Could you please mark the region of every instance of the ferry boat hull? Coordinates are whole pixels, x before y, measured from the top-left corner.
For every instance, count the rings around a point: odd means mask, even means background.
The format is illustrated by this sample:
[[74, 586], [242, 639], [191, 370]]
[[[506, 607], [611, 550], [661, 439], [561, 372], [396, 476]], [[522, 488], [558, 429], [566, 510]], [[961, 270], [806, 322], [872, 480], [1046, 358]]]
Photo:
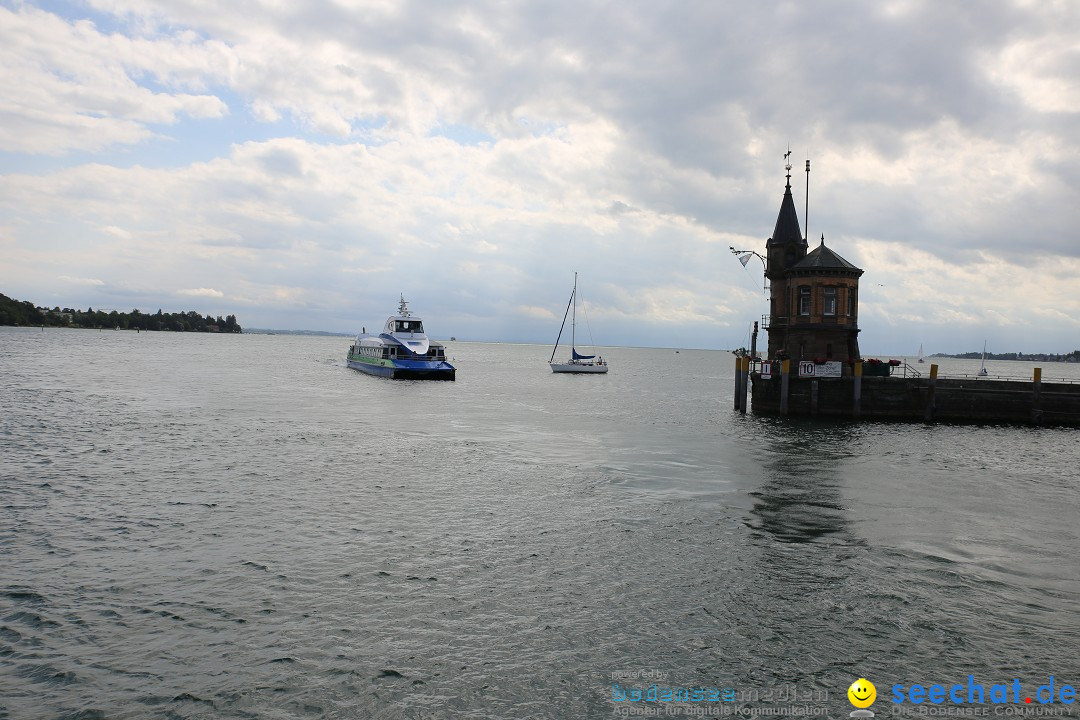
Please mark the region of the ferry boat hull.
[[391, 360], [358, 356], [350, 354], [347, 360], [348, 367], [373, 375], [395, 379], [436, 380], [454, 381], [456, 377], [456, 368], [444, 361], [404, 360]]

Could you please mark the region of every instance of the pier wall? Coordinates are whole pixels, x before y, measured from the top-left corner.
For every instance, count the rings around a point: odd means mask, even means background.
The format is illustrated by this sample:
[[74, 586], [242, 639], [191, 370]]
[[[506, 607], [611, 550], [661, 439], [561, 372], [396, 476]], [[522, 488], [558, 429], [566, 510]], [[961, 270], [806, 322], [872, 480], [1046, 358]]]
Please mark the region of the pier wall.
[[[856, 377], [814, 379], [790, 376], [788, 380], [787, 414], [797, 416], [843, 417], [878, 420], [1007, 423], [1080, 426], [1080, 384], [1004, 380], [937, 378], [861, 377], [860, 402], [855, 401]], [[781, 375], [764, 380], [757, 372], [750, 375], [752, 397], [751, 407], [754, 414], [781, 415]]]

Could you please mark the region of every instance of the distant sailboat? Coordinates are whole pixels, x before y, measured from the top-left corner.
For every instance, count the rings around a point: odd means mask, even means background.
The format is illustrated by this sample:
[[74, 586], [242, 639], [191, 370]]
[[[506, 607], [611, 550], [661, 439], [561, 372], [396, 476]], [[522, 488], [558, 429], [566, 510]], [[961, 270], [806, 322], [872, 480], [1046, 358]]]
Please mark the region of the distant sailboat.
[[[598, 358], [594, 355], [584, 355], [577, 352], [575, 344], [576, 340], [576, 299], [577, 275], [575, 271], [574, 287], [563, 322], [558, 335], [549, 364], [553, 372], [558, 373], [608, 373], [608, 366], [602, 357]], [[566, 320], [572, 306], [573, 307], [571, 342], [571, 357], [569, 361], [564, 363], [558, 363], [554, 361]]]
[[918, 350], [917, 361], [919, 363], [924, 363], [924, 359], [923, 346], [921, 343]]
[[988, 373], [985, 367], [986, 353], [986, 343], [984, 340], [984, 348], [982, 353], [982, 357], [980, 369], [977, 376], [983, 377], [987, 376]]

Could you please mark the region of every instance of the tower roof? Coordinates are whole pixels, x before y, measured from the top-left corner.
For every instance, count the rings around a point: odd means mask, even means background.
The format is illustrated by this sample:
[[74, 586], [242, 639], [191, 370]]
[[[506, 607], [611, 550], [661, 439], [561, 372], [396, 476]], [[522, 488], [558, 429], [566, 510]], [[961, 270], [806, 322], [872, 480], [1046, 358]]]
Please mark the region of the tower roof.
[[804, 246], [808, 245], [802, 235], [797, 214], [791, 193], [790, 178], [790, 164], [785, 191], [785, 192], [772, 236], [768, 240], [766, 246], [770, 247], [775, 245], [794, 244]]
[[801, 260], [793, 266], [790, 270], [823, 269], [848, 270], [860, 273], [864, 272], [846, 260], [825, 245], [823, 235], [818, 247], [811, 251]]

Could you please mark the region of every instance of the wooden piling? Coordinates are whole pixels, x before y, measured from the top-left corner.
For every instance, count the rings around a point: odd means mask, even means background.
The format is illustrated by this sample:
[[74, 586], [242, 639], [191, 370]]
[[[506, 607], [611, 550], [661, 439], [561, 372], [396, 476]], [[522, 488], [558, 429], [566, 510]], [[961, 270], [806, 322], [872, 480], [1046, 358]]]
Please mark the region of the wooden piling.
[[742, 360], [742, 384], [739, 397], [740, 405], [739, 409], [741, 414], [745, 414], [747, 409], [747, 398], [749, 379], [750, 358], [745, 356]]
[[741, 368], [741, 358], [737, 356], [735, 358], [735, 385], [733, 395], [734, 404], [733, 409], [738, 410], [740, 406]]
[[862, 374], [863, 368], [861, 359], [857, 359], [854, 364], [853, 399], [853, 403], [852, 414], [855, 419], [861, 417], [861, 396]]
[[1042, 397], [1041, 388], [1041, 368], [1034, 368], [1033, 385], [1033, 403], [1032, 420], [1035, 425], [1041, 426], [1043, 422]]
[[790, 359], [784, 359], [781, 364], [781, 374], [780, 409], [780, 415], [785, 417], [788, 413], [789, 378], [790, 370]]
[[938, 364], [931, 364], [927, 393], [927, 398], [924, 416], [925, 422], [929, 423], [933, 421], [935, 408], [935, 392], [938, 370]]

